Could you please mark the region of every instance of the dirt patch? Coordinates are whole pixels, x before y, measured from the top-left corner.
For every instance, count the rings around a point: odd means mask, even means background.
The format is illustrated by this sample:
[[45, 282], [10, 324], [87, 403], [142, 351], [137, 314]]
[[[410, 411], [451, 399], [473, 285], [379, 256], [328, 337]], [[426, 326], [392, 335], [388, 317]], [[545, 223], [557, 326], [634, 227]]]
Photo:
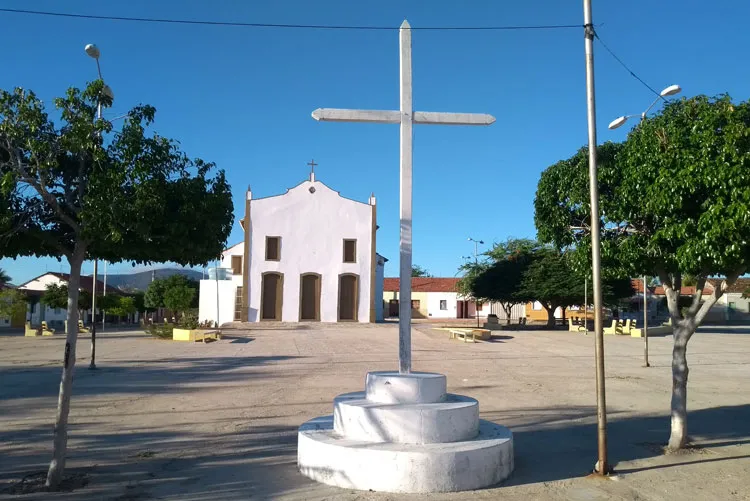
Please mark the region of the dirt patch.
[[[13, 495], [22, 495], [41, 492], [51, 492], [46, 486], [47, 471], [41, 471], [26, 475], [21, 480], [11, 483], [12, 484], [1, 492]], [[65, 475], [57, 491], [64, 492], [70, 492], [85, 487], [89, 482], [88, 474], [82, 473], [77, 473], [73, 472]]]

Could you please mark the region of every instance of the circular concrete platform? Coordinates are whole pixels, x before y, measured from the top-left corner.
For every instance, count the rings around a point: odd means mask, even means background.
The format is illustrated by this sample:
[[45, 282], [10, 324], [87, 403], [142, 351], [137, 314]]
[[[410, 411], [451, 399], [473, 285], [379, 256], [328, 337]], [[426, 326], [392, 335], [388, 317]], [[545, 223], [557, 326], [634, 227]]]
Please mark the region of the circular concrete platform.
[[333, 415], [312, 419], [301, 426], [298, 436], [298, 465], [301, 473], [314, 480], [331, 485], [353, 489], [400, 493], [418, 493], [474, 490], [495, 484], [507, 478], [513, 470], [513, 434], [505, 427], [483, 420], [479, 420], [479, 433], [473, 440], [448, 443], [418, 444], [408, 444], [388, 442], [370, 442], [345, 438], [334, 431]]
[[473, 439], [478, 433], [479, 406], [477, 400], [465, 396], [448, 394], [440, 402], [434, 403], [396, 404], [386, 404], [366, 399], [363, 392], [343, 394], [334, 399], [334, 431], [340, 435], [352, 440], [359, 440], [369, 442], [387, 442], [421, 444], [459, 442]]
[[389, 404], [406, 403], [433, 403], [440, 402], [445, 397], [447, 384], [445, 375], [425, 372], [414, 372], [407, 374], [390, 371], [377, 371], [367, 373], [365, 384], [366, 398], [370, 401]]

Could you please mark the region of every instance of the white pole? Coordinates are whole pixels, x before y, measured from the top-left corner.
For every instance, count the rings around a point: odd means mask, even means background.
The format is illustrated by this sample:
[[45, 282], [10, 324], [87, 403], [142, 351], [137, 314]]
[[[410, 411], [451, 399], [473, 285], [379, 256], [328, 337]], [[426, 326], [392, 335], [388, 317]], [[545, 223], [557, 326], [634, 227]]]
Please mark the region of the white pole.
[[584, 302], [584, 319], [585, 331], [585, 335], [588, 335], [588, 308], [587, 281], [587, 277], [585, 277], [585, 290], [584, 295], [585, 293]]
[[413, 123], [412, 90], [411, 34], [409, 23], [405, 20], [400, 27], [400, 282], [399, 325], [399, 370], [401, 374], [411, 373], [411, 288], [412, 250], [412, 144], [413, 138], [412, 127]]

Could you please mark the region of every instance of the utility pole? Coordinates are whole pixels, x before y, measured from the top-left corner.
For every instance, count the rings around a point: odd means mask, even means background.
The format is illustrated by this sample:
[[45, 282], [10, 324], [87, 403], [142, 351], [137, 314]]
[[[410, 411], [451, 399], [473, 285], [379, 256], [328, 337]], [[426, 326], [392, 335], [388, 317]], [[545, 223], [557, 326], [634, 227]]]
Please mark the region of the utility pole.
[[591, 0], [583, 0], [585, 45], [586, 81], [589, 160], [589, 180], [590, 188], [591, 232], [593, 278], [594, 325], [595, 337], [596, 371], [597, 415], [598, 460], [594, 471], [600, 475], [606, 475], [609, 471], [607, 456], [607, 428], [605, 385], [604, 352], [601, 279], [599, 202], [598, 185], [595, 89], [593, 40], [595, 33], [592, 18], [592, 9]]
[[[474, 253], [475, 265], [478, 270], [478, 244], [484, 244], [483, 240], [476, 240], [469, 236], [468, 240], [474, 243]], [[477, 327], [480, 327], [480, 321], [478, 309], [477, 307], [479, 303], [477, 302], [475, 297], [475, 314], [477, 322]]]

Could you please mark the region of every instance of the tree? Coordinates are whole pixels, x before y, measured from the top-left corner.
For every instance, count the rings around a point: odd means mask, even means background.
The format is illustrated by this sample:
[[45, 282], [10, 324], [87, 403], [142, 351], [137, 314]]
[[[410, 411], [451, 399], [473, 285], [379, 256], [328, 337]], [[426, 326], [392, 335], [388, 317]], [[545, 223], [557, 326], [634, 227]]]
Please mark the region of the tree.
[[47, 486], [54, 489], [61, 481], [66, 459], [67, 427], [77, 340], [78, 305], [81, 265], [85, 259], [101, 259], [111, 262], [128, 261], [139, 263], [170, 261], [185, 265], [201, 265], [219, 256], [230, 232], [233, 220], [231, 193], [223, 172], [210, 176], [214, 164], [191, 158], [179, 150], [177, 143], [150, 131], [156, 111], [152, 106], [137, 106], [128, 113], [120, 131], [114, 131], [110, 121], [97, 118], [97, 108], [111, 106], [113, 100], [104, 90], [104, 83], [98, 79], [83, 90], [72, 88], [54, 102], [61, 119], [59, 127], [50, 120], [42, 103], [33, 92], [18, 88], [10, 92], [0, 90], [0, 236], [0, 256], [30, 255], [66, 258], [70, 266], [67, 308], [67, 333], [53, 443], [53, 456], [47, 476]]
[[117, 317], [125, 317], [136, 312], [135, 298], [128, 296], [106, 296], [116, 298], [116, 302], [114, 304], [110, 304], [107, 308], [108, 313]]
[[146, 307], [145, 302], [145, 293], [142, 291], [136, 291], [133, 295], [134, 301], [134, 305], [138, 313], [143, 313], [145, 312], [150, 309]]
[[[183, 286], [198, 290], [199, 286], [198, 282], [180, 274], [174, 274], [165, 278], [153, 280], [149, 285], [144, 296], [144, 305], [148, 308], [152, 309], [163, 308], [170, 308], [166, 305], [165, 298], [166, 293], [170, 288]], [[198, 298], [195, 294], [189, 307], [198, 307]]]
[[511, 322], [511, 312], [514, 305], [527, 302], [534, 299], [519, 294], [522, 277], [533, 258], [533, 252], [538, 245], [535, 241], [527, 239], [515, 239], [511, 238], [504, 242], [494, 244], [492, 249], [482, 254], [492, 262], [467, 262], [460, 268], [464, 273], [458, 285], [459, 292], [466, 297], [473, 297], [481, 300], [499, 302], [505, 311], [507, 324]]
[[412, 269], [411, 276], [414, 277], [429, 277], [433, 276], [428, 272], [428, 270], [418, 265], [412, 265]]
[[196, 289], [185, 285], [175, 285], [166, 289], [164, 296], [164, 303], [165, 307], [184, 316], [185, 311], [189, 309], [193, 303], [196, 295]]
[[41, 298], [40, 302], [50, 308], [56, 308], [63, 309], [67, 308], [69, 294], [67, 285], [51, 283], [46, 286], [45, 291]]
[[743, 292], [742, 297], [745, 298], [750, 298], [750, 287], [749, 287]]
[[534, 257], [521, 276], [519, 287], [517, 291], [518, 296], [538, 301], [548, 313], [547, 327], [552, 328], [555, 324], [555, 318], [554, 313], [558, 307], [564, 308], [571, 305], [583, 303], [584, 285], [583, 277], [572, 272], [569, 256], [552, 248], [544, 247], [536, 251]]
[[16, 289], [3, 289], [0, 293], [0, 317], [13, 318], [24, 314], [27, 310], [27, 300], [25, 295]]
[[[750, 107], [747, 101], [736, 104], [726, 94], [713, 98], [702, 96], [667, 103], [661, 112], [638, 125], [623, 144], [606, 143], [598, 148], [603, 272], [623, 276], [657, 275], [664, 288], [673, 328], [672, 382], [670, 449], [682, 449], [687, 443], [687, 344], [714, 304], [747, 268], [750, 257]], [[588, 219], [588, 151], [584, 148], [570, 158], [551, 166], [541, 176], [535, 202], [535, 219], [540, 239], [561, 247], [573, 245], [580, 258], [590, 254], [590, 237], [584, 233], [570, 230]], [[679, 304], [681, 287], [686, 274], [696, 277], [696, 291], [688, 307], [681, 309]], [[703, 292], [708, 276], [726, 276], [704, 301]]]
[[11, 281], [11, 277], [2, 269], [0, 269], [0, 287], [5, 285]]

